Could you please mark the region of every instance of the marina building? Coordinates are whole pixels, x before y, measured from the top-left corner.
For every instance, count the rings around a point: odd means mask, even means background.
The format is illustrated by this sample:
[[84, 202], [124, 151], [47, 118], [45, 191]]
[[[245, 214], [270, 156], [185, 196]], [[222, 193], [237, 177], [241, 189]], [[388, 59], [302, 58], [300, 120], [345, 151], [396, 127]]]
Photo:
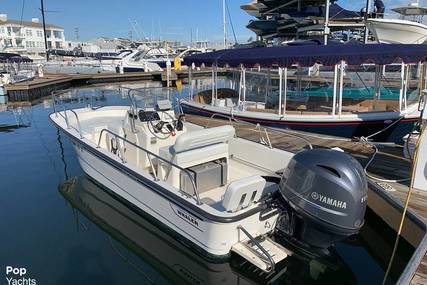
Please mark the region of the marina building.
[[[7, 52], [12, 52], [30, 56], [30, 57], [37, 58], [42, 56], [45, 52], [45, 48], [43, 28], [41, 21], [37, 18], [32, 18], [31, 21], [23, 21], [11, 19], [8, 18], [7, 14], [0, 14], [0, 51]], [[51, 24], [46, 24], [46, 32], [48, 48], [51, 49], [61, 49], [65, 48], [65, 39], [64, 28], [60, 26]]]

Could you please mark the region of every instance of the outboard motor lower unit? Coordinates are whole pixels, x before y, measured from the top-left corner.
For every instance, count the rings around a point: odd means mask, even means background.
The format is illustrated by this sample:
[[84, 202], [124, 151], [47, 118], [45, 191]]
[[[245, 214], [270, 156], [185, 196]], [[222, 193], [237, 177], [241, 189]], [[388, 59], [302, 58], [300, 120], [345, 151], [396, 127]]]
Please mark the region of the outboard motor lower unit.
[[300, 152], [293, 157], [283, 175], [280, 184], [280, 190], [282, 198], [283, 212], [277, 224], [277, 230], [303, 244], [320, 248], [327, 248], [335, 242], [357, 233], [363, 225], [367, 201], [367, 180], [362, 167], [354, 158], [342, 152], [328, 149], [315, 149]]

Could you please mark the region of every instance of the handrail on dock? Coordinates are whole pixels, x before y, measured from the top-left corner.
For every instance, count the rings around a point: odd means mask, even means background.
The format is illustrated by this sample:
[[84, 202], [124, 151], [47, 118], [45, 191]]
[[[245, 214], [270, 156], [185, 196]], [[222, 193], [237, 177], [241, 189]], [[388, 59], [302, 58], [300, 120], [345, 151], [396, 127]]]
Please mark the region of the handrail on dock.
[[[186, 176], [190, 179], [194, 193], [196, 197], [197, 204], [199, 205], [203, 204], [200, 199], [195, 182], [193, 177], [189, 171], [170, 161], [134, 143], [114, 132], [105, 128], [101, 130], [98, 141], [97, 148], [101, 148], [100, 147], [102, 137], [105, 132], [110, 134], [114, 136], [117, 141], [117, 138], [145, 152], [149, 160], [150, 164], [155, 180], [159, 179], [154, 167], [151, 157], [152, 156], [161, 161], [170, 165], [171, 166], [176, 168], [182, 172], [186, 174]], [[122, 163], [126, 163], [124, 156], [122, 152], [121, 155]], [[119, 150], [121, 153], [121, 149], [119, 146]]]

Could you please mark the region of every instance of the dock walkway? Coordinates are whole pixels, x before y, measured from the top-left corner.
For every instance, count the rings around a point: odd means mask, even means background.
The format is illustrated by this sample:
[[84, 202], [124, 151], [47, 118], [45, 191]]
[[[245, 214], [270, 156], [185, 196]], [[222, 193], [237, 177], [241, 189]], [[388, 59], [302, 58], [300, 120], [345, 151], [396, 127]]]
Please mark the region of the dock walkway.
[[[123, 74], [115, 73], [83, 74], [47, 74], [42, 78], [37, 78], [33, 80], [20, 82], [13, 84], [6, 85], [5, 87], [9, 96], [9, 102], [24, 101], [32, 101], [50, 95], [52, 91], [67, 89], [74, 86], [79, 86], [87, 84], [110, 83], [137, 81], [158, 81], [165, 82], [167, 77], [165, 72], [132, 72]], [[172, 81], [188, 78], [189, 75], [187, 70], [182, 70], [178, 71], [173, 71], [172, 77], [169, 79]], [[211, 69], [201, 69], [203, 70], [192, 71], [192, 78], [211, 76]], [[224, 69], [218, 71], [221, 76], [226, 74], [228, 71]]]
[[[303, 139], [308, 140], [315, 147], [339, 147], [354, 157], [364, 166], [374, 152], [373, 148], [366, 144], [345, 139], [309, 133], [299, 132], [294, 133], [304, 139], [285, 135], [272, 131], [268, 131], [270, 141], [273, 147], [284, 149], [289, 151], [296, 152], [306, 147], [306, 143]], [[368, 172], [376, 177], [389, 180], [398, 180], [410, 177], [411, 162], [403, 157], [403, 149], [400, 147], [394, 147], [386, 146], [379, 149], [375, 159], [368, 169]], [[427, 192], [421, 191], [413, 191], [409, 206], [416, 212], [423, 217], [427, 219]], [[385, 183], [377, 182], [381, 187], [404, 203], [409, 189], [409, 182], [395, 183]], [[227, 120], [213, 119], [192, 115], [186, 115], [186, 121], [200, 125], [213, 127], [228, 124]], [[235, 124], [234, 124], [238, 136], [246, 138], [258, 142], [260, 138], [260, 132], [252, 126]], [[410, 284], [416, 285], [427, 284], [427, 256], [426, 254]]]

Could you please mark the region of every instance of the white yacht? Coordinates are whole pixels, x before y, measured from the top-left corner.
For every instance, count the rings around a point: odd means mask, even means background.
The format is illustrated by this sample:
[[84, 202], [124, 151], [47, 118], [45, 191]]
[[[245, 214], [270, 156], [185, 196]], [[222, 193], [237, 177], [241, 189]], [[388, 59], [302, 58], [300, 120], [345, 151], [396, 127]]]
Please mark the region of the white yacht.
[[366, 20], [366, 24], [376, 39], [380, 43], [388, 43], [411, 44], [422, 44], [426, 42], [427, 38], [427, 27], [423, 22], [423, 18], [427, 13], [427, 7], [420, 7], [419, 1], [416, 2], [404, 7], [398, 7], [391, 10], [401, 15], [399, 19], [391, 19], [375, 18]]
[[150, 61], [145, 58], [146, 51], [138, 50], [122, 50], [116, 57], [100, 58], [80, 58], [70, 61], [50, 61], [44, 64], [44, 69], [46, 72], [57, 73], [81, 73], [85, 74], [106, 73], [116, 73], [139, 72], [145, 72], [162, 71], [163, 69], [155, 62]]
[[234, 127], [230, 125], [208, 128], [186, 122], [182, 115], [176, 117], [169, 100], [159, 100], [152, 106], [138, 107], [134, 97], [130, 95], [132, 106], [114, 106], [56, 111], [49, 116], [54, 125], [68, 136], [75, 148], [79, 162], [85, 173], [117, 196], [149, 215], [193, 247], [208, 256], [219, 258], [227, 257], [233, 250], [264, 271], [271, 271], [277, 263], [293, 253], [270, 238], [275, 232], [285, 236], [294, 242], [311, 248], [325, 250], [335, 242], [358, 232], [363, 225], [367, 196], [367, 180], [360, 164], [343, 152], [323, 149], [307, 149], [296, 154], [274, 148], [269, 144], [258, 143], [237, 137]]

